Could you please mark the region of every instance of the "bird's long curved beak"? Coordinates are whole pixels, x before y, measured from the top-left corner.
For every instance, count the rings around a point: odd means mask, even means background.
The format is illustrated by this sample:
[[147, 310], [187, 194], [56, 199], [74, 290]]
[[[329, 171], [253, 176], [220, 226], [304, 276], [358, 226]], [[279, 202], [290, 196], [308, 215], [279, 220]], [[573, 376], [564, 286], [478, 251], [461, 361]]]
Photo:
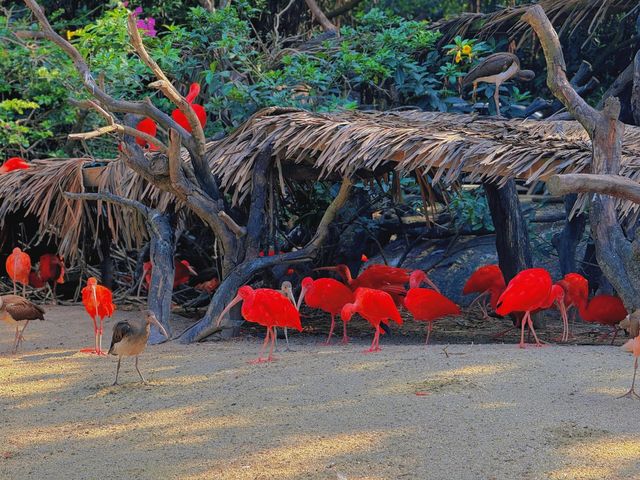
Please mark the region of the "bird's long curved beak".
[[194, 275], [194, 276], [198, 274], [196, 270], [195, 270], [190, 264], [187, 268], [190, 274]]
[[227, 314], [235, 305], [241, 301], [242, 301], [242, 299], [238, 294], [227, 306], [220, 314], [218, 318], [216, 320], [215, 327], [218, 328], [225, 314]]
[[425, 275], [424, 282], [426, 282], [430, 287], [436, 291], [436, 292], [441, 293], [440, 289], [437, 286], [427, 275]]
[[300, 310], [303, 300], [306, 294], [307, 288], [303, 287], [302, 286], [300, 294], [297, 301], [296, 306], [297, 310]]
[[169, 339], [169, 335], [161, 323], [155, 317], [151, 317], [151, 322], [157, 326], [160, 331], [165, 337], [165, 338]]

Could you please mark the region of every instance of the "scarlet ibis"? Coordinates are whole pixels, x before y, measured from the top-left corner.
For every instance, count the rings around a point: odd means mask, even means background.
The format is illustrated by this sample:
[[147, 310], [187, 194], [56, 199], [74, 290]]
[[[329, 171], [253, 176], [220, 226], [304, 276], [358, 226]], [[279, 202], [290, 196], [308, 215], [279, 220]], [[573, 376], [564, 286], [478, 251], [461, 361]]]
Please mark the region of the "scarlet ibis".
[[[135, 128], [140, 131], [149, 135], [155, 137], [157, 133], [157, 127], [156, 122], [149, 118], [145, 118], [137, 124]], [[147, 148], [152, 151], [158, 150], [158, 147], [152, 144], [150, 144], [144, 139], [140, 137], [136, 137], [135, 140], [137, 144], [144, 148]]]
[[460, 309], [456, 304], [441, 294], [431, 289], [420, 288], [421, 283], [425, 281], [426, 275], [422, 270], [415, 270], [410, 277], [410, 288], [404, 300], [404, 304], [416, 321], [423, 321], [427, 322], [427, 333], [425, 345], [428, 344], [434, 321], [443, 317], [450, 315], [456, 315], [460, 314]]
[[612, 346], [619, 330], [617, 326], [626, 317], [628, 313], [622, 301], [619, 297], [610, 295], [598, 295], [588, 301], [586, 297], [579, 298], [578, 309], [581, 318], [586, 322], [613, 327], [614, 334], [611, 342]]
[[220, 284], [218, 277], [214, 277], [209, 280], [202, 282], [194, 286], [195, 289], [206, 292], [206, 293], [211, 294], [217, 289]]
[[29, 255], [25, 253], [19, 248], [15, 247], [12, 252], [7, 258], [6, 263], [6, 270], [13, 283], [14, 295], [16, 295], [16, 282], [19, 282], [23, 284], [23, 297], [25, 294], [25, 290], [26, 286], [29, 282], [29, 276], [31, 269], [31, 260]]
[[[275, 344], [275, 334], [272, 327], [294, 328], [302, 332], [299, 313], [292, 301], [279, 291], [265, 288], [255, 289], [249, 286], [242, 286], [236, 296], [221, 313], [217, 319], [216, 326], [219, 326], [225, 314], [239, 302], [243, 302], [241, 313], [245, 320], [263, 325], [267, 328], [267, 333], [258, 358], [250, 363], [260, 363], [274, 360], [273, 351]], [[268, 357], [263, 360], [262, 355], [268, 343], [271, 344]]]
[[[298, 310], [304, 298], [307, 306], [321, 310], [331, 315], [331, 324], [329, 334], [324, 345], [330, 345], [335, 325], [335, 316], [340, 313], [345, 304], [354, 302], [354, 295], [350, 288], [335, 279], [327, 278], [321, 278], [314, 281], [311, 277], [307, 277], [302, 280], [302, 289], [297, 304]], [[343, 336], [342, 343], [345, 344], [349, 342], [347, 334], [347, 321], [341, 317], [343, 324]]]
[[513, 312], [524, 312], [524, 316], [521, 321], [521, 333], [520, 348], [525, 348], [524, 337], [524, 329], [527, 324], [536, 341], [536, 346], [542, 345], [536, 334], [530, 312], [550, 307], [554, 301], [562, 302], [564, 293], [561, 287], [557, 285], [554, 287], [550, 274], [544, 268], [533, 268], [522, 271], [511, 280], [498, 300], [496, 312], [503, 316]]
[[29, 284], [34, 288], [38, 289], [43, 288], [46, 284], [41, 278], [38, 271], [31, 271], [29, 274]]
[[[12, 353], [15, 354], [21, 341], [23, 340], [23, 334], [30, 320], [44, 320], [44, 315], [45, 311], [39, 306], [22, 297], [15, 295], [5, 295], [0, 297], [0, 320], [11, 324], [15, 324], [15, 338]], [[24, 322], [23, 328], [19, 330], [18, 322]]]
[[351, 303], [347, 303], [341, 310], [341, 317], [344, 322], [348, 322], [354, 313], [358, 313], [376, 329], [374, 338], [368, 352], [380, 351], [379, 343], [380, 329], [380, 323], [388, 324], [390, 320], [402, 325], [403, 321], [392, 297], [385, 291], [362, 287], [355, 290], [355, 301]]
[[[190, 279], [191, 276], [197, 275], [197, 271], [193, 268], [187, 260], [183, 260], [179, 261], [175, 258], [174, 263], [174, 277], [173, 286], [174, 290], [178, 286], [187, 283]], [[143, 264], [143, 270], [146, 287], [149, 288], [153, 267], [152, 262], [148, 261]]]
[[58, 255], [48, 253], [41, 256], [39, 264], [39, 274], [41, 279], [48, 284], [52, 290], [53, 299], [54, 305], [57, 301], [56, 292], [56, 285], [64, 283], [64, 278], [65, 268], [63, 259]]
[[17, 157], [8, 158], [0, 168], [0, 174], [5, 174], [16, 170], [27, 169], [31, 166], [23, 158]]
[[[91, 277], [87, 280], [87, 284], [82, 290], [82, 301], [87, 312], [93, 321], [94, 327], [94, 339], [95, 341], [94, 348], [86, 348], [81, 350], [82, 352], [93, 353], [100, 355], [105, 355], [102, 349], [103, 322], [105, 317], [110, 317], [114, 314], [115, 306], [113, 303], [112, 293], [108, 288], [98, 284], [96, 278]], [[98, 324], [96, 317], [100, 318]]]
[[485, 319], [488, 319], [487, 302], [487, 296], [489, 296], [489, 303], [492, 309], [495, 310], [498, 299], [506, 287], [504, 277], [498, 265], [486, 265], [478, 268], [468, 279], [463, 288], [463, 295], [467, 295], [471, 293], [476, 293], [480, 294], [474, 300], [472, 304], [482, 299], [480, 305]]
[[[557, 282], [565, 291], [565, 296], [564, 303], [567, 313], [571, 312], [574, 317], [582, 298], [588, 298], [588, 293], [589, 291], [587, 279], [581, 275], [576, 273], [567, 273], [563, 279]], [[563, 333], [563, 339], [566, 341], [569, 337], [573, 337], [567, 323], [567, 331]]]
[[144, 319], [137, 318], [132, 320], [121, 321], [116, 324], [113, 329], [112, 341], [108, 352], [109, 354], [118, 356], [118, 361], [114, 386], [118, 384], [118, 378], [122, 356], [135, 356], [135, 367], [143, 383], [147, 383], [138, 367], [138, 357], [145, 349], [150, 333], [150, 327], [152, 323], [156, 325], [165, 337], [169, 339], [169, 335], [151, 310], [146, 310], [144, 313]]
[[362, 254], [361, 257], [361, 262], [365, 263], [368, 262], [369, 259], [368, 258], [365, 254]]
[[638, 366], [638, 359], [640, 356], [640, 336], [636, 336], [636, 337], [628, 341], [624, 344], [622, 348], [626, 351], [630, 352], [634, 357], [634, 373], [631, 387], [629, 391], [625, 394], [617, 398], [627, 397], [628, 398], [636, 398], [640, 400], [640, 396], [636, 393], [635, 388], [635, 382]]
[[[189, 93], [185, 98], [196, 115], [203, 129], [206, 124], [207, 117], [205, 109], [201, 105], [195, 104], [193, 102], [200, 92], [200, 83], [192, 83], [190, 86]], [[192, 132], [192, 128], [183, 112], [176, 108], [173, 110], [172, 115], [173, 119], [186, 130], [190, 133]]]

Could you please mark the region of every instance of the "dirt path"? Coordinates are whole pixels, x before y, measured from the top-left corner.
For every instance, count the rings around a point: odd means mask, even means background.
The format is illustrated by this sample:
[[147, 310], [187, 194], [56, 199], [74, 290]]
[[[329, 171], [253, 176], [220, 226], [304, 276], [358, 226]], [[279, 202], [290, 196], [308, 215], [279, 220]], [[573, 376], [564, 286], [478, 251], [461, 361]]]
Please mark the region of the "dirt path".
[[121, 372], [122, 386], [112, 387], [116, 358], [97, 358], [77, 353], [79, 348], [92, 343], [90, 323], [77, 307], [49, 307], [48, 321], [29, 325], [24, 351], [15, 357], [7, 355], [13, 335], [5, 324], [0, 324], [0, 479], [23, 479], [281, 479], [640, 479], [640, 402], [614, 398], [628, 389], [632, 372], [632, 358], [617, 347], [572, 346], [520, 349], [513, 345], [451, 345], [444, 354], [442, 345], [392, 344], [383, 336], [381, 353], [363, 355], [364, 342], [345, 347], [317, 347], [314, 336], [296, 340], [295, 352], [281, 353], [276, 363], [254, 366], [246, 363], [258, 353], [260, 339], [186, 346], [174, 343], [149, 348], [139, 362], [151, 385], [139, 385], [132, 362], [126, 359]]

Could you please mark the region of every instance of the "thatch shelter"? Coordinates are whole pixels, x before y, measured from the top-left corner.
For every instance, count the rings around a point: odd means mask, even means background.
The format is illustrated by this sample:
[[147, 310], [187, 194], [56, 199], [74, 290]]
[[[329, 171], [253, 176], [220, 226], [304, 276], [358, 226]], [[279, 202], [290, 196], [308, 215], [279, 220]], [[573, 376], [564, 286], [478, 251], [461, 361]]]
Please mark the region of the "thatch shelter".
[[[429, 173], [434, 182], [452, 183], [465, 174], [469, 180], [502, 182], [507, 178], [517, 178], [532, 182], [546, 179], [555, 173], [577, 173], [589, 171], [592, 143], [579, 123], [568, 121], [537, 121], [415, 111], [393, 112], [372, 112], [350, 111], [328, 114], [311, 113], [303, 110], [270, 108], [258, 112], [228, 138], [207, 144], [208, 160], [213, 172], [236, 204], [242, 203], [250, 192], [254, 161], [266, 145], [272, 144], [275, 169], [279, 178], [308, 180], [339, 177], [346, 171], [355, 170], [365, 173], [389, 171]], [[34, 161], [31, 169], [0, 176], [0, 227], [6, 228], [7, 215], [22, 210], [37, 217], [41, 235], [49, 234], [58, 238], [60, 253], [71, 261], [77, 256], [83, 237], [97, 239], [98, 217], [104, 217], [114, 239], [129, 248], [139, 248], [147, 238], [143, 218], [135, 211], [101, 202], [95, 211], [85, 202], [64, 198], [61, 192], [86, 192], [84, 167], [92, 163], [92, 159], [78, 159]], [[96, 188], [139, 201], [163, 211], [173, 202], [177, 212], [185, 218], [189, 213], [168, 194], [149, 184], [120, 161], [109, 161], [97, 177]], [[621, 174], [636, 181], [640, 180], [640, 127], [626, 127]], [[621, 214], [636, 212], [636, 204], [620, 202]]]

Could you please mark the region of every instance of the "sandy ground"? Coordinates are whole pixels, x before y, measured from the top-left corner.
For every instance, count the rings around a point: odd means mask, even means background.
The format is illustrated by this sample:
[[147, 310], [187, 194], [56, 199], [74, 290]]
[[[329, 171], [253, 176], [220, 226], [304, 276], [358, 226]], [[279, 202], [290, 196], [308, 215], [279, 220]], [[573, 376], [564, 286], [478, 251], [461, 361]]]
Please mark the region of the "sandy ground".
[[[511, 344], [430, 346], [426, 351], [418, 337], [413, 343], [382, 337], [382, 353], [362, 354], [371, 335], [347, 347], [320, 347], [315, 336], [295, 337], [294, 352], [281, 352], [272, 364], [250, 365], [246, 362], [256, 356], [262, 339], [245, 337], [238, 341], [187, 346], [175, 343], [151, 347], [140, 358], [140, 367], [151, 383], [139, 384], [131, 359], [124, 362], [119, 386], [112, 387], [116, 357], [98, 358], [78, 353], [79, 348], [91, 344], [91, 326], [78, 307], [48, 307], [48, 321], [29, 325], [23, 350], [16, 356], [8, 355], [13, 333], [5, 324], [0, 324], [0, 479], [11, 479], [314, 479], [640, 479], [640, 401], [614, 398], [630, 386], [633, 359], [615, 346], [553, 346], [521, 350]], [[132, 313], [118, 312], [116, 320]]]

